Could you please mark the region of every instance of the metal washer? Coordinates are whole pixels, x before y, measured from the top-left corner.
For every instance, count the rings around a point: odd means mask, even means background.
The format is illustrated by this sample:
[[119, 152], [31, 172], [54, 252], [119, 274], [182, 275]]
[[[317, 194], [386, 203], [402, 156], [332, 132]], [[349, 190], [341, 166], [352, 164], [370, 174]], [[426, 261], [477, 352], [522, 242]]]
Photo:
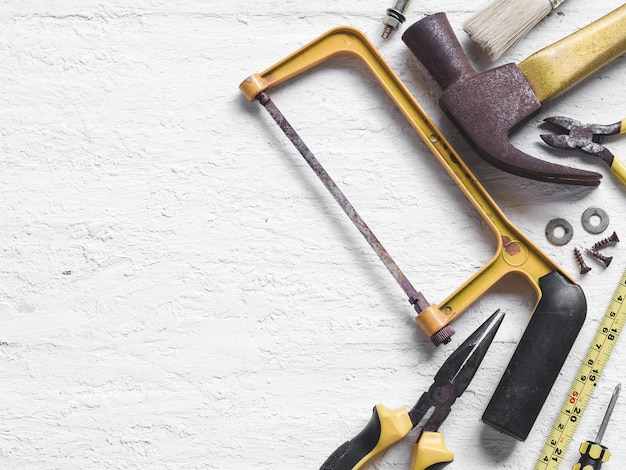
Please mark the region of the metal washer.
[[[566, 244], [572, 239], [573, 235], [573, 228], [571, 224], [566, 220], [561, 218], [556, 218], [549, 221], [547, 225], [545, 230], [546, 236], [550, 242], [556, 245], [561, 246]], [[555, 234], [555, 230], [560, 227], [564, 232], [562, 236], [560, 237]]]
[[[601, 233], [608, 227], [610, 219], [607, 213], [603, 210], [599, 208], [595, 207], [590, 207], [585, 210], [581, 217], [581, 222], [584, 229], [588, 232], [592, 234], [597, 234]], [[592, 225], [591, 221], [594, 216], [599, 218], [600, 222], [596, 225]]]

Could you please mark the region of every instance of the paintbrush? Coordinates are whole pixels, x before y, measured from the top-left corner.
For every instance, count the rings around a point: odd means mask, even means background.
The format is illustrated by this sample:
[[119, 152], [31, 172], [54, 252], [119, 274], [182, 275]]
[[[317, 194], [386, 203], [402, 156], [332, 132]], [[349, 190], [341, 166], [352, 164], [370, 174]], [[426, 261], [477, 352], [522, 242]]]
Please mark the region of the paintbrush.
[[488, 55], [494, 61], [523, 37], [546, 16], [554, 9], [566, 0], [494, 0], [485, 7], [479, 11], [465, 23], [464, 30]]

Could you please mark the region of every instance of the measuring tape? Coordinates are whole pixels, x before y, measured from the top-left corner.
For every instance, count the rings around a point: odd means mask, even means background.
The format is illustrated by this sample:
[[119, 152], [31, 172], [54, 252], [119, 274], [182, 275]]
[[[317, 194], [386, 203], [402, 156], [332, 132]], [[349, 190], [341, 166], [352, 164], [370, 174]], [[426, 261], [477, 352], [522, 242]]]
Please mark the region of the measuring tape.
[[557, 470], [572, 439], [579, 422], [621, 332], [626, 316], [626, 270], [619, 283], [580, 368], [572, 386], [556, 420], [533, 470]]

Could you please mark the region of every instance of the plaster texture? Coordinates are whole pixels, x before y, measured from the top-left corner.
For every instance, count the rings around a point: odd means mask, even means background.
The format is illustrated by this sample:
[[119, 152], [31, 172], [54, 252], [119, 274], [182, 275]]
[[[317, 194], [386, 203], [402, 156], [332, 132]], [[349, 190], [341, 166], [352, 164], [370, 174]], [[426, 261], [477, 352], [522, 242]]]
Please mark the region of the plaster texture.
[[[607, 270], [590, 260], [593, 271], [580, 277], [571, 248], [587, 246], [615, 231], [626, 239], [626, 188], [601, 164], [581, 154], [551, 151], [539, 139], [545, 116], [566, 115], [588, 122], [611, 123], [624, 117], [626, 60], [622, 57], [548, 104], [511, 137], [516, 146], [544, 159], [601, 172], [604, 180], [596, 190], [530, 181], [495, 170], [476, 155], [437, 107], [440, 88], [404, 47], [398, 32], [383, 42], [381, 17], [391, 4], [370, 0], [348, 2], [275, 0], [241, 3], [189, 0], [92, 1], [4, 1], [0, 6], [0, 255], [0, 461], [6, 469], [316, 469], [337, 446], [355, 435], [367, 422], [374, 404], [411, 407], [450, 352], [493, 311], [500, 307], [508, 315], [476, 377], [441, 429], [456, 458], [448, 469], [532, 469], [626, 263], [623, 242], [607, 250], [615, 259]], [[532, 287], [518, 277], [504, 279], [453, 323], [457, 334], [451, 345], [435, 348], [416, 327], [413, 310], [388, 272], [259, 104], [246, 102], [237, 87], [250, 73], [262, 71], [332, 27], [347, 24], [361, 29], [373, 42], [511, 220], [582, 285], [588, 300], [587, 321], [527, 441], [518, 443], [478, 421], [537, 301]], [[364, 68], [355, 59], [337, 58], [272, 91], [273, 98], [414, 284], [433, 303], [441, 302], [492, 257], [495, 243], [489, 228]], [[568, 0], [496, 63], [516, 62], [621, 5], [621, 1]], [[595, 436], [613, 387], [626, 378], [626, 339], [620, 339], [569, 449], [563, 469], [576, 462], [578, 442]], [[492, 66], [465, 35], [461, 25], [481, 6], [472, 2], [427, 0], [410, 4], [405, 27], [427, 14], [445, 10], [477, 70]], [[626, 456], [620, 433], [626, 425], [626, 398], [619, 400], [604, 440], [614, 453], [606, 468], [624, 468]], [[408, 470], [414, 434], [372, 462], [367, 468]], [[566, 247], [552, 246], [543, 235], [547, 222], [556, 216], [570, 220], [576, 232]], [[601, 237], [584, 232], [579, 216], [591, 205], [605, 209], [612, 219]], [[626, 139], [613, 138], [604, 142], [618, 155], [626, 155]]]

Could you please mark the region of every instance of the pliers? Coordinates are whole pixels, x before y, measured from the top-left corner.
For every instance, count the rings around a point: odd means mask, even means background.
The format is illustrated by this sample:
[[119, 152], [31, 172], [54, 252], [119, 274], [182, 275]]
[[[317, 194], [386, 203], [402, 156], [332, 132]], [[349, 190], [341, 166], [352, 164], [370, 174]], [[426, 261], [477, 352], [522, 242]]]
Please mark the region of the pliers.
[[465, 391], [479, 367], [505, 315], [497, 310], [452, 353], [437, 373], [431, 386], [408, 412], [404, 408], [390, 409], [380, 404], [376, 405], [369, 422], [364, 429], [351, 440], [346, 442], [333, 452], [319, 470], [356, 470], [361, 468], [373, 457], [402, 439], [413, 429], [421, 425], [419, 436], [413, 448], [410, 470], [424, 470], [438, 464], [442, 466], [452, 461], [454, 456], [446, 447], [442, 434], [437, 431], [450, 412], [452, 404]]
[[610, 168], [615, 175], [626, 185], [626, 165], [601, 144], [604, 136], [626, 133], [626, 118], [619, 122], [610, 125], [590, 124], [585, 124], [570, 118], [559, 116], [546, 118], [544, 121], [560, 127], [569, 132], [564, 134], [544, 134], [540, 135], [543, 141], [554, 148], [563, 149], [573, 149], [578, 148], [587, 153], [600, 157]]

